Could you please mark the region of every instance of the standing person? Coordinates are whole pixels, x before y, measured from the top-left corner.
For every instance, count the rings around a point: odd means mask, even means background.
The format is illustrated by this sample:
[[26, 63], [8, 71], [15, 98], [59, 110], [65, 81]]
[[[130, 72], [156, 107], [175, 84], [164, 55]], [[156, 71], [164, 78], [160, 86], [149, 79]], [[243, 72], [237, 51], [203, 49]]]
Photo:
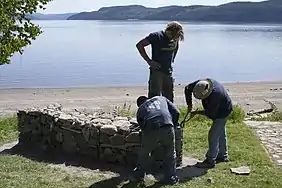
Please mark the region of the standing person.
[[179, 180], [176, 174], [176, 164], [175, 141], [175, 133], [174, 126], [178, 124], [179, 116], [179, 112], [177, 108], [166, 98], [162, 96], [156, 96], [149, 99], [144, 96], [140, 96], [137, 100], [137, 106], [139, 107], [137, 113], [137, 120], [140, 127], [142, 131], [142, 146], [139, 152], [137, 166], [134, 171], [134, 177], [139, 181], [143, 181], [148, 167], [149, 158], [149, 154], [157, 147], [159, 143], [163, 146], [166, 154], [164, 164], [164, 183], [172, 185], [178, 183]]
[[[164, 31], [159, 31], [150, 33], [147, 37], [138, 42], [136, 46], [140, 54], [150, 67], [150, 71], [148, 91], [148, 97], [150, 98], [154, 96], [160, 96], [162, 95], [169, 99], [172, 103], [174, 98], [174, 79], [172, 76], [173, 69], [172, 64], [174, 61], [178, 51], [179, 47], [179, 41], [184, 41], [184, 33], [183, 28], [181, 24], [177, 22], [171, 22], [167, 24], [167, 25]], [[149, 58], [146, 52], [145, 47], [151, 44], [152, 52], [152, 58]]]
[[[206, 159], [202, 162], [196, 164], [196, 167], [201, 168], [214, 168], [216, 163], [229, 161], [228, 156], [227, 147], [226, 126], [227, 118], [233, 110], [232, 102], [230, 97], [224, 87], [220, 83], [213, 79], [208, 78], [206, 79], [201, 79], [189, 84], [185, 88], [185, 96], [186, 102], [188, 106], [188, 112], [191, 112], [192, 117], [198, 114], [207, 116], [209, 118], [213, 121], [212, 125], [209, 131], [208, 138], [209, 149], [206, 155]], [[196, 99], [202, 100], [202, 104], [204, 109], [203, 111], [192, 111], [192, 92]]]

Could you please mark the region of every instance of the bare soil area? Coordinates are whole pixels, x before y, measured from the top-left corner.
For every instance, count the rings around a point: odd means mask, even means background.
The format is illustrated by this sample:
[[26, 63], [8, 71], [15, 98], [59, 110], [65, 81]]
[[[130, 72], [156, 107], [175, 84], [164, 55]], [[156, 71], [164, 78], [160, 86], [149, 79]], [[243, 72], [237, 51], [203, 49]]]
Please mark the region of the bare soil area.
[[[110, 109], [116, 106], [122, 106], [125, 104], [132, 109], [136, 109], [136, 98], [140, 95], [147, 95], [147, 87], [139, 86], [135, 87], [107, 87], [85, 88], [75, 88], [53, 89], [0, 89], [0, 115], [5, 115], [14, 113], [19, 109], [37, 107], [44, 107], [47, 105], [54, 103], [59, 103], [63, 105], [64, 109], [84, 109], [93, 110], [101, 108], [106, 109]], [[266, 108], [269, 108], [269, 104], [265, 101], [273, 102], [279, 109], [282, 109], [282, 82], [261, 82], [237, 83], [223, 84], [229, 92], [235, 104], [240, 104], [246, 111], [255, 110]], [[185, 105], [184, 89], [185, 85], [177, 85], [175, 88], [175, 104], [181, 106]], [[199, 105], [199, 101], [193, 101]]]

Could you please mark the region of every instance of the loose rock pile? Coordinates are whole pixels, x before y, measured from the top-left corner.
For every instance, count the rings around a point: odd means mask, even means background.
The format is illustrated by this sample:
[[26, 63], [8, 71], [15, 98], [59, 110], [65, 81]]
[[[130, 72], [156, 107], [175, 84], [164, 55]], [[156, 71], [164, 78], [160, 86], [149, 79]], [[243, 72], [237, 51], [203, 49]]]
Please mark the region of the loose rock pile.
[[[17, 113], [19, 124], [19, 140], [20, 144], [30, 145], [36, 145], [46, 150], [53, 149], [58, 149], [69, 154], [82, 155], [88, 156], [97, 161], [120, 164], [124, 166], [134, 167], [136, 165], [138, 150], [140, 149], [141, 137], [141, 131], [135, 118], [122, 117], [108, 113], [95, 113], [89, 114], [76, 111], [70, 112], [63, 111], [62, 106], [51, 105], [43, 109], [22, 110]], [[151, 159], [156, 168], [162, 167], [164, 154], [162, 153], [163, 149], [160, 145], [152, 154]]]

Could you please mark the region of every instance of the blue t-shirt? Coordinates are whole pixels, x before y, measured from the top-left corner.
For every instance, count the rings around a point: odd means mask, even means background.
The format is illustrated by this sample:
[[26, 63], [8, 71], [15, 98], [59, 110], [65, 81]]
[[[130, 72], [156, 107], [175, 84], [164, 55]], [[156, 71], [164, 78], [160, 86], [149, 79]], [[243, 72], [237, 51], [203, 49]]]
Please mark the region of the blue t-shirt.
[[158, 32], [154, 32], [149, 34], [146, 38], [149, 42], [151, 44], [152, 50], [152, 60], [157, 62], [161, 64], [160, 72], [161, 71], [164, 73], [171, 74], [173, 70], [172, 63], [173, 62], [178, 50], [179, 45], [177, 41], [169, 40], [170, 39], [166, 36], [164, 31], [160, 31]]

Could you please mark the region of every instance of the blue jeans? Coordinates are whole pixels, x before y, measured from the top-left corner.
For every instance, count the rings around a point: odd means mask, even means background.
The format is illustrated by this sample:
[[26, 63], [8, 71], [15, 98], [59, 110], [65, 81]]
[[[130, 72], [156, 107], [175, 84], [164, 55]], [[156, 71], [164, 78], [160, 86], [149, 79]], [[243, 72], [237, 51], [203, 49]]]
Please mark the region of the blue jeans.
[[219, 119], [213, 120], [213, 121], [212, 125], [209, 131], [208, 138], [209, 148], [207, 154], [206, 152], [206, 157], [208, 161], [215, 163], [216, 158], [218, 157], [220, 158], [224, 158], [228, 156], [227, 148], [227, 144], [226, 127], [227, 118], [221, 118], [223, 119]]
[[137, 167], [135, 171], [136, 175], [141, 178], [144, 178], [145, 175], [149, 164], [148, 164], [150, 160], [149, 158], [149, 154], [157, 147], [159, 143], [163, 146], [165, 151], [163, 152], [166, 154], [164, 162], [164, 175], [165, 179], [167, 179], [171, 177], [176, 175], [176, 162], [175, 141], [175, 131], [173, 125], [169, 126], [163, 127], [157, 130], [144, 130], [142, 134], [142, 146], [139, 152], [138, 158]]

